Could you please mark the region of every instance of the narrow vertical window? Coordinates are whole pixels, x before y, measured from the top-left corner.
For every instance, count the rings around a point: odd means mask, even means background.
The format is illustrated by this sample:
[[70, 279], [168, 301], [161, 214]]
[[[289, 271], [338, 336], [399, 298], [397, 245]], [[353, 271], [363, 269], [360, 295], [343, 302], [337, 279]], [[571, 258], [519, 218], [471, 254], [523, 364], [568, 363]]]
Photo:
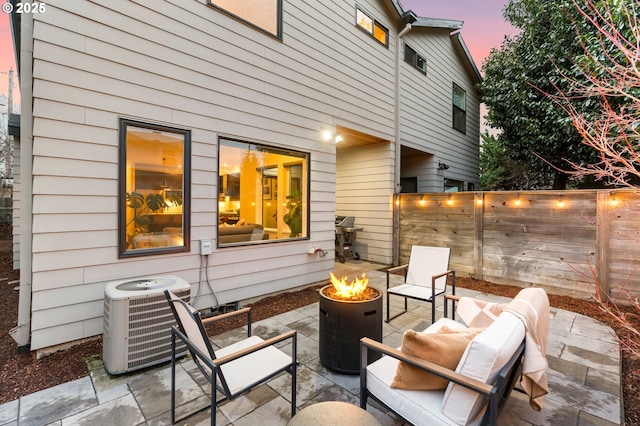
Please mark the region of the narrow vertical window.
[[120, 123], [120, 136], [119, 249], [121, 257], [189, 251], [190, 150], [190, 131], [122, 119]]
[[462, 133], [466, 133], [466, 92], [462, 88], [455, 84], [454, 83], [453, 90], [453, 128], [462, 132]]

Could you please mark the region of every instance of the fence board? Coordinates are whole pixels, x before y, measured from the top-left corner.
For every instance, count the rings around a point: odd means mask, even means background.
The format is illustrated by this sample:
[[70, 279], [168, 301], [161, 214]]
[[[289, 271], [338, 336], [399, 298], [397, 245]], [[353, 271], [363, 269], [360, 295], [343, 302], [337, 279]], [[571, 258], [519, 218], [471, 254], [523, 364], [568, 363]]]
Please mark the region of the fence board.
[[[400, 249], [398, 255], [401, 264], [407, 262], [411, 245], [415, 244], [452, 247], [451, 267], [457, 270], [458, 275], [524, 286], [542, 286], [553, 292], [587, 297], [591, 295], [596, 281], [611, 297], [625, 291], [633, 297], [640, 296], [640, 198], [636, 192], [625, 190], [582, 190], [578, 191], [543, 191], [401, 194], [398, 211]], [[597, 280], [590, 271], [595, 268]]]

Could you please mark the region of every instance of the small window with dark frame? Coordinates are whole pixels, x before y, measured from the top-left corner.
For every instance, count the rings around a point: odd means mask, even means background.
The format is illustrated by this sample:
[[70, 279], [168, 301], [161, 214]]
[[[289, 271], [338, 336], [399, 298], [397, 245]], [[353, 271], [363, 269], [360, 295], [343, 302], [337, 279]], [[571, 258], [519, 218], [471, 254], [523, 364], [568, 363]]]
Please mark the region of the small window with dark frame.
[[121, 119], [119, 133], [120, 156], [119, 175], [119, 257], [127, 257], [189, 251], [190, 233], [190, 131], [181, 129], [125, 119]]
[[453, 88], [453, 128], [463, 133], [466, 133], [466, 93], [461, 87], [454, 83]]
[[423, 74], [426, 75], [427, 71], [426, 59], [418, 53], [412, 48], [409, 45], [405, 44], [405, 61], [411, 65]]
[[282, 39], [282, 0], [208, 0], [209, 5], [226, 13], [263, 31]]
[[356, 8], [356, 25], [362, 30], [369, 34], [379, 42], [383, 45], [388, 48], [389, 31], [372, 17], [368, 14], [363, 11], [359, 8]]

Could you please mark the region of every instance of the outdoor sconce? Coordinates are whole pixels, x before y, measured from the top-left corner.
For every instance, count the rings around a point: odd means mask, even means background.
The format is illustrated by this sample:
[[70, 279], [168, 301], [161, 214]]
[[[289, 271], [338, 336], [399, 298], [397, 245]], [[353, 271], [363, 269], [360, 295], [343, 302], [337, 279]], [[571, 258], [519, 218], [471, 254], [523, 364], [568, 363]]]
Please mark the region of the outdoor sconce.
[[451, 196], [452, 195], [449, 195], [446, 202], [448, 206], [452, 206], [453, 204], [453, 200]]
[[557, 202], [557, 206], [560, 208], [564, 207], [565, 203], [562, 197], [560, 197]]
[[426, 201], [424, 197], [425, 196], [422, 196], [419, 201], [419, 203], [421, 206], [425, 206], [426, 205]]
[[336, 135], [334, 140], [336, 144], [342, 142], [344, 139], [342, 135]]
[[438, 165], [438, 170], [445, 170], [449, 169], [450, 166], [444, 163], [439, 162]]

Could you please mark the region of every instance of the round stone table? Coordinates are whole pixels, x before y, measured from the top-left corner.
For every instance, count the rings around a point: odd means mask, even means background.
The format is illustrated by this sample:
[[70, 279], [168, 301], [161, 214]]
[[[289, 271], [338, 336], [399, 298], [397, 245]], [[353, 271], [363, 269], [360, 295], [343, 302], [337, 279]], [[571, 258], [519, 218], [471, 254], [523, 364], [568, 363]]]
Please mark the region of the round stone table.
[[347, 425], [370, 426], [378, 426], [382, 424], [370, 413], [356, 405], [337, 401], [327, 401], [311, 405], [298, 412], [288, 423], [288, 426], [315, 426], [319, 425], [328, 426], [343, 426]]

